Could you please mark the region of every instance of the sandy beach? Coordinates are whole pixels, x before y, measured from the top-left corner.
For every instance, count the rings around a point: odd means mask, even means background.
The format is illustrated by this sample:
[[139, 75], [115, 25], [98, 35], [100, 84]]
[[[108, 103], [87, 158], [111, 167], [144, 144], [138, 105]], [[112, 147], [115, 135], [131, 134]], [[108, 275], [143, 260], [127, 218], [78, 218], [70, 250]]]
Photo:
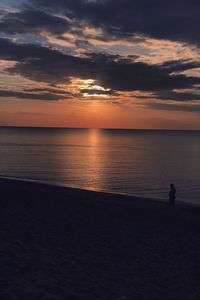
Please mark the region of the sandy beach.
[[63, 299], [74, 300], [108, 300], [177, 299], [200, 299], [200, 208], [177, 203], [174, 209], [167, 207], [167, 203], [146, 199], [142, 199], [120, 195], [92, 192], [41, 184], [4, 179], [0, 179], [0, 300], [25, 299], [59, 300]]

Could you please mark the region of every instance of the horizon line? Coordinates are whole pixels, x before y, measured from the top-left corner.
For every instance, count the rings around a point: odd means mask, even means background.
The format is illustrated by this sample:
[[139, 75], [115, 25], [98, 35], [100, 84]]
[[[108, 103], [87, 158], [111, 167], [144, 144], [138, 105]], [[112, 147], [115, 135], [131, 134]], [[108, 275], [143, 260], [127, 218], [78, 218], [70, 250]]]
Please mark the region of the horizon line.
[[34, 129], [72, 129], [77, 129], [82, 130], [80, 129], [87, 130], [134, 130], [143, 131], [141, 130], [150, 131], [200, 131], [200, 129], [176, 129], [158, 128], [120, 128], [114, 127], [116, 128], [110, 127], [111, 128], [107, 127], [94, 128], [86, 127], [66, 127], [48, 126], [30, 126], [4, 125], [0, 125], [0, 128], [9, 128]]

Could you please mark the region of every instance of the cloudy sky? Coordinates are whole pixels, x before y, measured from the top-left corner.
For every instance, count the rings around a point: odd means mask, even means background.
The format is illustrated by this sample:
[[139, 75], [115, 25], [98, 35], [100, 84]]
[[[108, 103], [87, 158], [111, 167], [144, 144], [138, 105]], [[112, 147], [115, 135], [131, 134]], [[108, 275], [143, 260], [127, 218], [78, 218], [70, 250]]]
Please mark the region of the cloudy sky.
[[171, 1], [155, 0], [27, 0], [2, 0], [0, 4], [0, 125], [31, 126], [140, 128], [200, 129], [200, 32], [200, 0], [175, 0]]

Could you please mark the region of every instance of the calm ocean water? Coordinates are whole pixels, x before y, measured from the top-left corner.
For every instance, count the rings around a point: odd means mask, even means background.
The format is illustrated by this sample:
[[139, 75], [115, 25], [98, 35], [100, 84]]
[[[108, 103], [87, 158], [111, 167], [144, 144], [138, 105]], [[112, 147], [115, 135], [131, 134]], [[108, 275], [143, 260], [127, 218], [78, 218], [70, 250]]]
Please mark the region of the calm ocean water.
[[43, 181], [81, 188], [114, 192], [165, 199], [168, 197], [169, 184], [174, 183], [177, 188], [177, 199], [200, 204], [200, 132], [190, 131], [121, 130], [60, 129], [6, 128], [0, 128], [0, 175]]

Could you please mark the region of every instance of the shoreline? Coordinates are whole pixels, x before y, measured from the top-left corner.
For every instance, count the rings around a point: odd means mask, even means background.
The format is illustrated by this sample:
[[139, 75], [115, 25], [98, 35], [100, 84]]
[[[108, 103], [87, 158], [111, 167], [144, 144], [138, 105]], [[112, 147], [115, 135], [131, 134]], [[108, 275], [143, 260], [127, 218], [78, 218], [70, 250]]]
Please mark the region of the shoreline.
[[[67, 185], [44, 180], [30, 179], [22, 178], [18, 177], [6, 176], [0, 175], [0, 180], [3, 179], [19, 182], [29, 183], [42, 184], [51, 187], [51, 186], [61, 188], [71, 189], [79, 191], [91, 192], [109, 194], [115, 196], [121, 196], [134, 198], [139, 199], [144, 199], [152, 201], [166, 202], [168, 200], [166, 199], [156, 198], [146, 197], [134, 194], [125, 193], [121, 192], [110, 191], [106, 190], [101, 190], [90, 188], [83, 188], [71, 185]], [[178, 201], [180, 202], [187, 203], [187, 202], [182, 201]]]
[[0, 178], [0, 261], [2, 277], [0, 281], [0, 299], [41, 300], [105, 300], [160, 299], [167, 300], [176, 299], [191, 300], [198, 299], [200, 293], [199, 278], [200, 262], [199, 255], [200, 241], [198, 237], [200, 233], [200, 209], [196, 207], [177, 203], [174, 209], [167, 208], [167, 203], [145, 198], [131, 197], [122, 195], [80, 190], [37, 183]]
[[[25, 184], [28, 183], [32, 183], [36, 185], [44, 185], [50, 188], [52, 187], [56, 188], [60, 188], [68, 190], [68, 189], [71, 190], [79, 192], [86, 192], [97, 193], [105, 195], [110, 195], [114, 197], [116, 197], [120, 196], [135, 201], [135, 200], [140, 201], [149, 201], [153, 202], [167, 204], [169, 199], [165, 198], [158, 198], [146, 197], [134, 194], [115, 192], [104, 190], [98, 190], [86, 188], [81, 188], [74, 186], [70, 186], [63, 184], [49, 181], [33, 179], [29, 179], [16, 177], [0, 175], [0, 181], [3, 180], [7, 180], [13, 182], [20, 182]], [[200, 204], [193, 202], [188, 202], [181, 200], [176, 200], [176, 206], [185, 206], [199, 208], [200, 210]]]

